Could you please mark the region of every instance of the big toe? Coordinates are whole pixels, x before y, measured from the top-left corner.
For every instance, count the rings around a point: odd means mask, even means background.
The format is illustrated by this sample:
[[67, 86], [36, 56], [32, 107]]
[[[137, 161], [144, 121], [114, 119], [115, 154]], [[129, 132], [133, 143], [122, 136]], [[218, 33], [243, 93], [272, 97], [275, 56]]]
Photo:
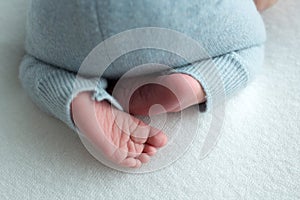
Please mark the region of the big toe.
[[158, 148], [162, 147], [166, 145], [167, 141], [168, 140], [166, 135], [163, 133], [162, 132], [158, 132], [158, 133], [148, 138], [146, 142], [147, 143], [153, 146]]

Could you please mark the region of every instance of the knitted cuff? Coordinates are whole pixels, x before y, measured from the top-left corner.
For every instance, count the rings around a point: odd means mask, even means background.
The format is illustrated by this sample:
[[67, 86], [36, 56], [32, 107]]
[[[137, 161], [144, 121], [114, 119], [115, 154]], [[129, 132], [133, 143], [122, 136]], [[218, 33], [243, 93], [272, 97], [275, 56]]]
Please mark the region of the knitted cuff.
[[193, 77], [199, 81], [203, 88], [206, 94], [207, 101], [200, 105], [200, 111], [208, 111], [216, 107], [221, 105], [225, 102], [227, 98], [243, 87], [245, 87], [248, 81], [248, 72], [244, 63], [240, 56], [233, 52], [228, 54], [218, 57], [207, 60], [200, 61], [187, 66], [182, 67], [174, 69], [176, 73], [184, 73], [189, 75]]
[[44, 106], [46, 106], [48, 111], [57, 118], [61, 120], [67, 124], [71, 128], [76, 131], [77, 128], [72, 119], [70, 106], [72, 101], [80, 92], [87, 91], [91, 91], [93, 92], [91, 96], [92, 99], [97, 101], [108, 100], [111, 104], [117, 108], [122, 110], [122, 108], [116, 100], [109, 94], [105, 90], [107, 85], [106, 80], [102, 79], [89, 79], [77, 76], [77, 78], [74, 74], [65, 72], [66, 73], [61, 73], [61, 71], [58, 71], [47, 76], [40, 80], [37, 87], [39, 96], [43, 102]]

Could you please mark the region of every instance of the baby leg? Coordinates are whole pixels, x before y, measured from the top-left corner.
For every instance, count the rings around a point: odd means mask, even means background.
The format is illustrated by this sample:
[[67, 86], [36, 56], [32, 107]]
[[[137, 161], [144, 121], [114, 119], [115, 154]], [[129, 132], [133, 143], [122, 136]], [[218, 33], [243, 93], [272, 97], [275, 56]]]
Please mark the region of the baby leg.
[[[107, 158], [118, 164], [128, 167], [140, 167], [142, 163], [148, 162], [150, 157], [153, 156], [158, 148], [165, 145], [167, 139], [165, 135], [159, 131], [144, 124], [140, 121], [110, 105], [107, 101], [117, 106], [114, 99], [106, 92], [104, 88], [99, 87], [95, 88], [95, 82], [89, 79], [82, 78], [76, 82], [76, 74], [65, 70], [42, 62], [30, 56], [25, 56], [20, 67], [20, 79], [23, 86], [35, 103], [43, 110], [68, 124], [73, 129], [79, 129], [96, 147], [102, 151]], [[97, 101], [92, 99], [92, 93], [97, 93]], [[71, 102], [72, 104], [73, 120], [71, 110]]]

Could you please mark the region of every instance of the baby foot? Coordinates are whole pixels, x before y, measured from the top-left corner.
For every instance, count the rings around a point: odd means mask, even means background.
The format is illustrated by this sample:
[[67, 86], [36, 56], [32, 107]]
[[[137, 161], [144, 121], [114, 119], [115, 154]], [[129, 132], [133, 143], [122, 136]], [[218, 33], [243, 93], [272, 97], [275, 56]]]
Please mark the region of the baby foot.
[[72, 101], [72, 113], [74, 122], [79, 129], [90, 141], [94, 145], [101, 150], [106, 157], [113, 162], [121, 166], [135, 168], [139, 168], [143, 163], [147, 163], [151, 157], [156, 153], [157, 149], [165, 145], [167, 141], [166, 135], [160, 131], [147, 125], [138, 119], [124, 112], [118, 110], [105, 101], [98, 102], [92, 100], [89, 92], [82, 92]]
[[262, 11], [261, 12], [269, 8], [275, 4], [278, 0], [254, 0], [256, 6], [258, 11]]
[[[128, 109], [129, 113], [133, 114], [144, 115], [148, 115], [149, 110], [153, 105], [158, 104], [164, 107], [164, 110], [155, 110], [150, 114], [160, 114], [163, 112], [177, 112], [182, 110], [193, 105], [205, 102], [205, 93], [200, 83], [195, 79], [193, 77], [186, 74], [178, 73], [173, 74], [155, 77], [148, 77], [149, 80], [145, 81], [145, 77], [143, 78], [130, 78], [122, 80], [120, 84], [115, 87], [113, 93], [114, 96], [120, 103], [124, 108]], [[129, 89], [131, 88], [137, 88], [134, 92]], [[126, 95], [131, 94], [133, 95]]]

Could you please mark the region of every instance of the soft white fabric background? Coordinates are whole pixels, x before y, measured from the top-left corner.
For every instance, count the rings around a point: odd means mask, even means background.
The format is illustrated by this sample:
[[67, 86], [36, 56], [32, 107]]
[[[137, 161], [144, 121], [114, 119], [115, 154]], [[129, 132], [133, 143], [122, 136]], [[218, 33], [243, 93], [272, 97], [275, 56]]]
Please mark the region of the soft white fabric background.
[[200, 161], [196, 159], [198, 148], [194, 145], [185, 156], [169, 167], [157, 172], [140, 175], [126, 174], [112, 170], [100, 164], [85, 150], [78, 137], [74, 134], [63, 124], [39, 111], [22, 90], [17, 79], [18, 73], [18, 65], [23, 54], [26, 1], [22, 0], [0, 0], [0, 7], [0, 155], [0, 199], [142, 199], [285, 199], [300, 199], [300, 63], [300, 24], [298, 20], [300, 16], [300, 0], [282, 0], [273, 8], [263, 14], [266, 24], [269, 39], [266, 46], [266, 62], [261, 74], [246, 90], [228, 102], [226, 112], [223, 134], [216, 148], [205, 160]]

